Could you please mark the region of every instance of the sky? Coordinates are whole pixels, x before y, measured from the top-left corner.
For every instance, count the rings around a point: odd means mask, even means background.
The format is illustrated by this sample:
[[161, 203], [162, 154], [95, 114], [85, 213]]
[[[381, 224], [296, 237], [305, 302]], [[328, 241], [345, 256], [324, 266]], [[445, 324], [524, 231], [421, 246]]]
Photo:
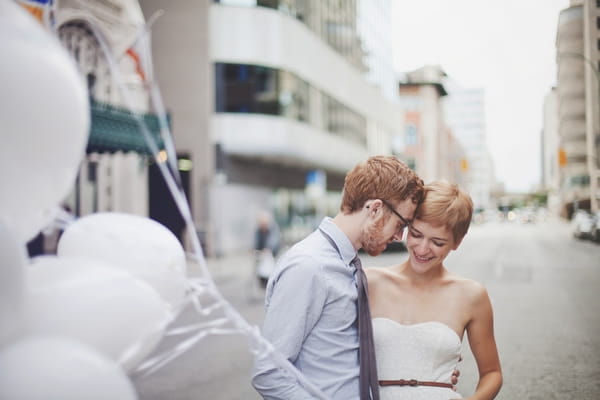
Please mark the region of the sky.
[[466, 88], [483, 88], [485, 92], [485, 113], [487, 142], [494, 164], [496, 177], [509, 192], [529, 192], [541, 181], [541, 132], [543, 128], [543, 99], [556, 83], [555, 40], [559, 12], [570, 5], [568, 0], [391, 0], [394, 64], [398, 74], [427, 65], [439, 65], [450, 77]]

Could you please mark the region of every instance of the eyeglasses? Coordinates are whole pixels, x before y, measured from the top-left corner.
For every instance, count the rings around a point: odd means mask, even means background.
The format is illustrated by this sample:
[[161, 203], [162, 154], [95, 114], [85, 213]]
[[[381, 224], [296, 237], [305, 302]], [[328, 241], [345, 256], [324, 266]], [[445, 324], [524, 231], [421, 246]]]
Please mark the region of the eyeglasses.
[[382, 199], [381, 200], [383, 203], [385, 205], [400, 219], [403, 225], [402, 228], [398, 229], [401, 231], [408, 226], [409, 226], [410, 222], [397, 212], [389, 203]]

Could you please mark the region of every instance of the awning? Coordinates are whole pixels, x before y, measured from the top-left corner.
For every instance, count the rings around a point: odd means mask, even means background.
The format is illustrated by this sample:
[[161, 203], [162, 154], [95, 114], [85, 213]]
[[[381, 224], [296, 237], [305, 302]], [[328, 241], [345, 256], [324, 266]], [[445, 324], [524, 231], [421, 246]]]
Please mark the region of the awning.
[[[91, 129], [86, 151], [87, 153], [100, 152], [133, 151], [142, 154], [152, 154], [140, 127], [134, 113], [126, 109], [116, 106], [91, 100]], [[157, 146], [161, 150], [165, 148], [164, 143], [160, 134], [160, 128], [158, 116], [152, 113], [146, 113], [141, 116], [147, 127], [149, 132]], [[167, 115], [168, 122], [170, 125], [170, 119]]]

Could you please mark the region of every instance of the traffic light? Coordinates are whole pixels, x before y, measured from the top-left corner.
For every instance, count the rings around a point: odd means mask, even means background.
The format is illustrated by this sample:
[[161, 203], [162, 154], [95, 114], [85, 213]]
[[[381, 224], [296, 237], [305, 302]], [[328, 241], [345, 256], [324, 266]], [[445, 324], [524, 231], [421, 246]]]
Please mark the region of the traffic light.
[[563, 148], [559, 148], [558, 153], [558, 163], [560, 167], [563, 167], [567, 165], [567, 156], [566, 152]]

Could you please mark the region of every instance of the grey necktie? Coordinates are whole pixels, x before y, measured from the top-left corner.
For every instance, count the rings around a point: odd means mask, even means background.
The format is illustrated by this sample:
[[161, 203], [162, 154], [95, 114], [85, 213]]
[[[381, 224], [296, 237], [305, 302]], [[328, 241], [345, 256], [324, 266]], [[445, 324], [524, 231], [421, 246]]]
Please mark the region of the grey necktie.
[[367, 400], [371, 399], [375, 400], [379, 400], [379, 389], [372, 328], [371, 315], [369, 307], [368, 298], [367, 280], [360, 260], [357, 255], [351, 262], [356, 268], [358, 292], [358, 324], [359, 340], [360, 384], [360, 400]]

